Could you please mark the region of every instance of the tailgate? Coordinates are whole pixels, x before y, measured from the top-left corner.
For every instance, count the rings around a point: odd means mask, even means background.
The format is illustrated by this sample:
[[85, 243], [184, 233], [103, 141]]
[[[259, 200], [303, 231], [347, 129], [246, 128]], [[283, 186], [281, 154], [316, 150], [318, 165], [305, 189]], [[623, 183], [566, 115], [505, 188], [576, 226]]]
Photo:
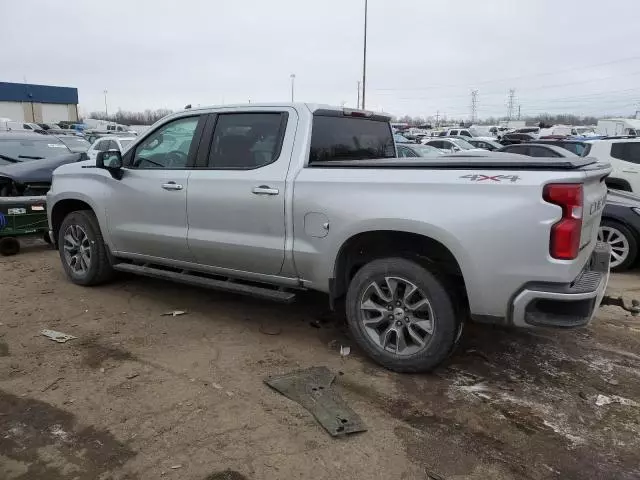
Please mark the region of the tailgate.
[[590, 169], [585, 172], [586, 176], [583, 185], [583, 220], [580, 244], [581, 248], [589, 244], [591, 240], [595, 238], [598, 230], [603, 209], [605, 204], [607, 189], [604, 180], [610, 171], [610, 166], [602, 166], [601, 164], [596, 168]]

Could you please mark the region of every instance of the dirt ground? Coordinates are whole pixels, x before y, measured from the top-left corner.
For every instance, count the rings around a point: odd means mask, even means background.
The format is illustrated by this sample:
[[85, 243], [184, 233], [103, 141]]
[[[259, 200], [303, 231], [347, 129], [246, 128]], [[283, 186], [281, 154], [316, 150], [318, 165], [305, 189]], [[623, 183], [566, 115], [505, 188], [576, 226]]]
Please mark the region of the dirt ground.
[[[603, 307], [590, 328], [573, 331], [515, 331], [467, 324], [459, 349], [446, 364], [430, 375], [394, 375], [370, 362], [350, 341], [340, 316], [328, 314], [324, 297], [306, 294], [294, 305], [286, 306], [141, 278], [126, 277], [108, 286], [87, 289], [72, 285], [64, 278], [56, 252], [34, 244], [17, 256], [0, 260], [0, 480], [183, 479], [187, 480], [330, 479], [640, 479], [640, 317], [632, 317], [618, 307]], [[368, 432], [332, 439], [303, 408], [263, 384], [265, 376], [323, 364], [338, 374], [334, 387], [366, 423]], [[640, 275], [636, 273], [612, 276], [611, 289], [640, 298]], [[78, 337], [62, 345], [39, 334], [46, 327]], [[340, 357], [340, 346], [352, 346], [351, 355]], [[181, 309], [189, 313], [174, 317], [160, 314]]]

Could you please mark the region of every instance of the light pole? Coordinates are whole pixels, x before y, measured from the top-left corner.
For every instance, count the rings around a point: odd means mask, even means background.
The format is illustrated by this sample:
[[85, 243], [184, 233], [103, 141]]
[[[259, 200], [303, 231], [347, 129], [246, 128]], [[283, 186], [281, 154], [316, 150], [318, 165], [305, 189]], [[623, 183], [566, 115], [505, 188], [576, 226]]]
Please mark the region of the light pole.
[[108, 111], [107, 98], [107, 94], [108, 92], [106, 88], [103, 92], [104, 93], [105, 109], [106, 120], [108, 120]]
[[294, 100], [294, 88], [296, 75], [292, 73], [290, 76], [291, 82], [291, 101], [293, 104]]
[[368, 4], [368, 0], [365, 0], [364, 19], [364, 36], [363, 59], [362, 87], [362, 109], [365, 109], [365, 103], [366, 81], [366, 67], [367, 45], [367, 22]]

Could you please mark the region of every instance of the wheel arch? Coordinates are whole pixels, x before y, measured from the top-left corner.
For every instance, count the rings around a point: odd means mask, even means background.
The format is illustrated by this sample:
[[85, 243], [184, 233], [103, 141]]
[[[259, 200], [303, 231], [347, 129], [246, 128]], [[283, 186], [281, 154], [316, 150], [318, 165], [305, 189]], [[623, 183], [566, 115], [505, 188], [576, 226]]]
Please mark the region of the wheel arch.
[[62, 199], [56, 202], [51, 209], [50, 218], [50, 224], [52, 232], [52, 240], [57, 247], [59, 231], [63, 221], [66, 216], [75, 211], [86, 210], [92, 211], [95, 215], [96, 211], [85, 199], [73, 198], [65, 198], [67, 199]]
[[608, 177], [604, 180], [607, 187], [617, 190], [632, 192], [632, 189], [629, 182], [627, 180], [620, 178], [616, 178]]
[[439, 239], [425, 234], [408, 231], [379, 229], [363, 231], [353, 234], [342, 243], [335, 258], [329, 290], [332, 303], [346, 293], [350, 281], [361, 267], [372, 260], [387, 257], [400, 257], [414, 260], [430, 269], [449, 277], [459, 277], [462, 281], [462, 293], [466, 296], [465, 277], [458, 257]]

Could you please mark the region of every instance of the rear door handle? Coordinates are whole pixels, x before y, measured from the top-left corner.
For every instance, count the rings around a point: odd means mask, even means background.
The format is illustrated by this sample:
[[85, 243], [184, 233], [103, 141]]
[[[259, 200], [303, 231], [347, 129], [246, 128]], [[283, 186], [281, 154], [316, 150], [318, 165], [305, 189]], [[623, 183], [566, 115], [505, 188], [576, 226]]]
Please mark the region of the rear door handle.
[[258, 195], [278, 195], [279, 193], [279, 189], [269, 187], [269, 186], [265, 185], [261, 185], [252, 189], [252, 193]]
[[166, 183], [162, 184], [162, 188], [166, 190], [173, 191], [183, 190], [183, 185], [171, 181]]

